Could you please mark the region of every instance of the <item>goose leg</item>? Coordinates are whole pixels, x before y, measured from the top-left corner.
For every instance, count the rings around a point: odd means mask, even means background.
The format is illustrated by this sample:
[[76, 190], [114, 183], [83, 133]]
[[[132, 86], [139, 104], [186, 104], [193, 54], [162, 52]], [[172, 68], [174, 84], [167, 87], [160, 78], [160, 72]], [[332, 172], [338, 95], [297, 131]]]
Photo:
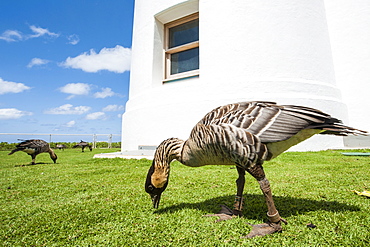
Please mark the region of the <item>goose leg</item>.
[[270, 184], [265, 175], [262, 165], [257, 165], [247, 170], [258, 182], [263, 193], [265, 197], [266, 202], [268, 209], [267, 215], [269, 220], [269, 222], [262, 224], [252, 225], [252, 231], [244, 238], [252, 238], [256, 236], [262, 236], [273, 233], [282, 231], [281, 222], [288, 224], [286, 220], [280, 217], [279, 213], [276, 208], [273, 200], [271, 191]]
[[236, 181], [237, 189], [237, 193], [234, 202], [233, 210], [232, 212], [234, 216], [242, 216], [243, 202], [243, 193], [245, 182], [245, 169], [241, 168], [237, 166], [237, 168], [236, 166], [239, 175], [238, 179]]
[[31, 165], [35, 165], [36, 164], [35, 161], [36, 155], [33, 154], [31, 155], [32, 159]]
[[237, 193], [235, 197], [233, 208], [233, 210], [232, 210], [228, 207], [224, 205], [220, 205], [221, 209], [217, 214], [211, 214], [203, 215], [208, 217], [211, 216], [215, 216], [219, 217], [219, 219], [215, 221], [217, 222], [231, 219], [236, 216], [242, 216], [243, 202], [243, 193], [245, 181], [245, 170], [236, 166], [239, 175], [237, 180], [236, 181], [237, 189]]

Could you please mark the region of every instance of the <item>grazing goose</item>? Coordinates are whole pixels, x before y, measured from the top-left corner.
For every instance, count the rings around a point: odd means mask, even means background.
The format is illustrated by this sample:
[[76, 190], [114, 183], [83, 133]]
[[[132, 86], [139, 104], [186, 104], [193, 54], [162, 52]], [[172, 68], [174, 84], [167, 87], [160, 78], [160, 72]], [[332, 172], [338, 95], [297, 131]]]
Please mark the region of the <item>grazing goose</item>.
[[251, 174], [258, 182], [265, 198], [268, 210], [267, 215], [269, 222], [264, 224], [254, 225], [251, 232], [246, 237], [270, 234], [282, 230], [281, 222], [287, 223], [280, 215], [274, 204], [269, 182], [266, 177], [262, 166], [263, 162], [273, 159], [291, 147], [307, 139], [316, 134], [327, 134], [345, 136], [349, 134], [363, 135], [367, 132], [343, 125], [341, 121], [327, 114], [315, 109], [301, 106], [289, 105], [278, 105], [273, 102], [242, 102], [219, 107], [206, 114], [204, 118], [198, 122], [192, 130], [189, 138], [185, 141], [175, 138], [171, 138], [164, 141], [157, 147], [152, 164], [148, 172], [145, 185], [146, 192], [150, 194], [154, 208], [158, 208], [162, 192], [166, 189], [169, 179], [171, 161], [175, 159], [187, 166], [196, 167], [207, 165], [235, 165], [239, 175], [236, 181], [237, 189], [236, 197], [232, 210], [224, 206], [220, 213], [207, 216], [220, 216], [220, 219], [230, 219], [234, 216], [242, 216], [243, 192], [245, 181], [245, 172]]
[[15, 147], [17, 148], [13, 150], [7, 155], [10, 155], [18, 151], [22, 151], [25, 152], [32, 157], [32, 163], [30, 164], [35, 165], [35, 160], [36, 156], [41, 153], [49, 153], [51, 159], [56, 163], [57, 157], [57, 156], [54, 152], [50, 147], [48, 143], [42, 140], [34, 139], [30, 140], [25, 140], [20, 143]]
[[63, 152], [66, 147], [66, 145], [62, 144], [57, 144], [56, 147], [57, 148], [60, 150], [63, 150]]
[[82, 148], [82, 152], [84, 152], [84, 150], [87, 146], [90, 150], [91, 152], [92, 150], [92, 149], [91, 145], [87, 142], [81, 140], [80, 143], [79, 143], [72, 147], [75, 148], [80, 147]]

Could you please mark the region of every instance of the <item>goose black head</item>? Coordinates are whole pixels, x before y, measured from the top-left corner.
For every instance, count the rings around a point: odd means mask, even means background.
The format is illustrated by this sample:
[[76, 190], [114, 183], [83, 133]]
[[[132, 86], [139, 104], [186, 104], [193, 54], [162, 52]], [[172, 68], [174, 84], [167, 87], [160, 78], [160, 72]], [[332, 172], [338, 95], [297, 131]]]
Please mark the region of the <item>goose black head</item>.
[[[163, 180], [161, 183], [156, 183], [157, 179], [154, 179], [155, 175], [154, 161], [153, 160], [153, 164], [150, 168], [148, 172], [145, 185], [145, 189], [148, 194], [150, 194], [153, 203], [153, 207], [157, 209], [159, 205], [162, 192], [165, 190], [168, 184], [168, 182], [167, 177], [164, 183], [163, 184]], [[153, 184], [152, 180], [154, 180], [156, 185]]]
[[52, 157], [53, 162], [56, 163], [57, 157], [56, 153], [54, 157]]
[[51, 149], [49, 151], [50, 157], [53, 161], [55, 164], [57, 159], [58, 158], [54, 151]]

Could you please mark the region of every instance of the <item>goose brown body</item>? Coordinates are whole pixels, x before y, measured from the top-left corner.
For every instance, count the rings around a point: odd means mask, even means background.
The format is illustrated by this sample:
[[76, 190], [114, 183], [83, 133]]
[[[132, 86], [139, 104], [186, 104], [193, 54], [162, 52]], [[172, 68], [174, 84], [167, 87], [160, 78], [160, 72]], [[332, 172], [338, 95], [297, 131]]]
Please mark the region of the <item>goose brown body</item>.
[[89, 148], [91, 152], [92, 150], [92, 146], [87, 142], [81, 140], [80, 143], [78, 143], [72, 147], [74, 148], [81, 147], [82, 149], [82, 151], [83, 153], [85, 148]]
[[10, 155], [16, 152], [21, 151], [25, 152], [26, 153], [32, 157], [32, 165], [36, 164], [35, 161], [36, 156], [41, 153], [49, 153], [50, 157], [53, 161], [56, 164], [57, 156], [54, 152], [50, 147], [48, 143], [42, 140], [34, 139], [31, 140], [27, 140], [23, 141], [16, 146], [16, 149], [12, 150], [8, 155]]
[[206, 114], [193, 128], [188, 139], [184, 141], [176, 138], [171, 138], [164, 141], [159, 145], [155, 153], [152, 165], [148, 173], [145, 188], [152, 198], [154, 207], [158, 207], [161, 194], [167, 186], [171, 161], [175, 159], [185, 165], [193, 167], [208, 165], [236, 165], [239, 176], [237, 180], [237, 199], [232, 212], [236, 215], [241, 215], [245, 172], [249, 173], [259, 182], [261, 190], [265, 196], [268, 209], [268, 214], [270, 222], [279, 226], [283, 220], [276, 209], [273, 200], [269, 184], [262, 167], [263, 162], [274, 158], [291, 147], [307, 139], [316, 134], [327, 134], [343, 136], [351, 134], [362, 135], [367, 132], [343, 125], [341, 121], [327, 114], [315, 109], [301, 106], [289, 105], [278, 105], [273, 102], [259, 102], [255, 101], [231, 104], [219, 107]]
[[63, 152], [66, 147], [66, 145], [62, 144], [57, 144], [56, 147], [57, 148], [60, 150], [63, 150]]

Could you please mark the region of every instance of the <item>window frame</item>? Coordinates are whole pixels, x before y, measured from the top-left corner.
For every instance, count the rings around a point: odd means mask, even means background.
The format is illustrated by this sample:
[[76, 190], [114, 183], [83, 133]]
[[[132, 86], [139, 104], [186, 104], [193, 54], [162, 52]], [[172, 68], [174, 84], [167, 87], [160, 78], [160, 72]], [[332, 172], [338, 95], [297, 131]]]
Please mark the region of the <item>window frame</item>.
[[169, 48], [169, 44], [170, 44], [169, 40], [170, 36], [169, 33], [169, 29], [176, 26], [189, 22], [193, 20], [199, 19], [199, 12], [192, 14], [184, 17], [165, 24], [164, 27], [164, 36], [165, 40], [164, 45], [165, 67], [165, 71], [164, 82], [174, 80], [190, 77], [199, 76], [199, 69], [178, 73], [171, 75], [171, 56], [172, 54], [188, 50], [195, 48], [199, 48], [199, 40], [171, 48]]

